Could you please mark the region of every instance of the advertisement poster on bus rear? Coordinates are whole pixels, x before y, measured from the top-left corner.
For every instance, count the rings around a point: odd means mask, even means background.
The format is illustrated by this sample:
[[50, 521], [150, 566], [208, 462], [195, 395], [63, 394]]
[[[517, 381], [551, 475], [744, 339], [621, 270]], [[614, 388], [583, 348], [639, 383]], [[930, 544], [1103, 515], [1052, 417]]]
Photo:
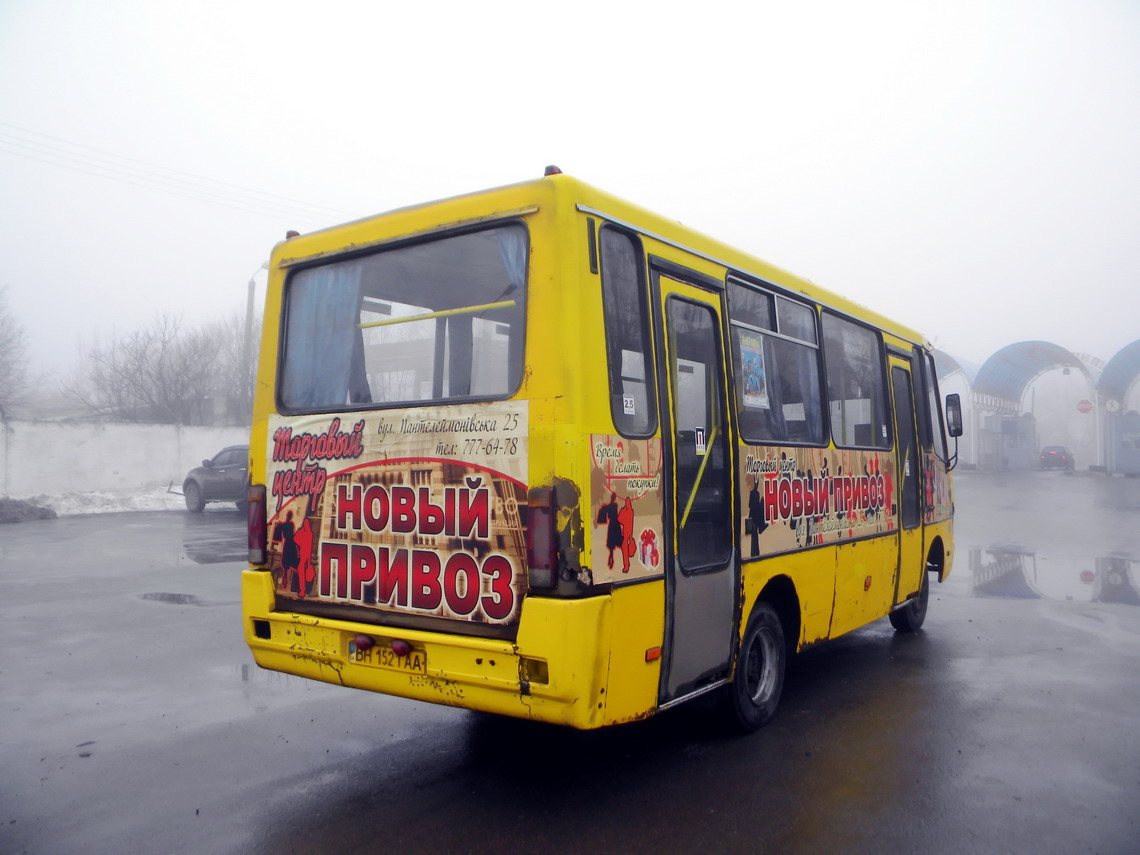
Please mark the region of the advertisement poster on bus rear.
[[527, 499], [527, 402], [503, 402], [476, 407], [437, 407], [329, 416], [271, 417], [267, 454], [269, 560], [279, 598], [351, 607], [493, 625], [515, 624], [526, 585], [525, 511]]

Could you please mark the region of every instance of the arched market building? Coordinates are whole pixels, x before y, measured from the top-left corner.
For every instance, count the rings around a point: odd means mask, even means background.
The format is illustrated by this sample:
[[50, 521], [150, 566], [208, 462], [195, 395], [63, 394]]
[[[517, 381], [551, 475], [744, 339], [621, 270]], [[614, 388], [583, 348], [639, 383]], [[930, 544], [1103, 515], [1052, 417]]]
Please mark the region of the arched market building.
[[962, 465], [985, 470], [1037, 468], [1043, 446], [1065, 446], [1075, 458], [1076, 468], [1125, 475], [1140, 475], [1140, 340], [1135, 340], [1106, 361], [1043, 341], [1023, 341], [1002, 348], [977, 367], [936, 349], [934, 353], [942, 394], [959, 393], [962, 399], [966, 432], [960, 441], [959, 452]]

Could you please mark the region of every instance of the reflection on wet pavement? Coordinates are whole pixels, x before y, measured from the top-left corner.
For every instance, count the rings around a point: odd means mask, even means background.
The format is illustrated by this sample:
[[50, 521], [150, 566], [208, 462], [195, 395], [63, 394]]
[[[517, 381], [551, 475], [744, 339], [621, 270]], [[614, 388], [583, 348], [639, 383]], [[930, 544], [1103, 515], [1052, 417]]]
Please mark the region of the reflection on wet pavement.
[[975, 547], [969, 550], [971, 591], [977, 597], [1031, 599], [1043, 598], [1087, 602], [1115, 603], [1140, 606], [1137, 561], [1125, 556], [1111, 555], [1079, 560], [1060, 555], [1048, 556], [1011, 547], [998, 546], [983, 550]]
[[185, 514], [182, 541], [186, 557], [198, 564], [211, 564], [229, 562], [244, 562], [248, 555], [246, 520], [244, 513], [228, 509], [220, 509], [199, 514]]

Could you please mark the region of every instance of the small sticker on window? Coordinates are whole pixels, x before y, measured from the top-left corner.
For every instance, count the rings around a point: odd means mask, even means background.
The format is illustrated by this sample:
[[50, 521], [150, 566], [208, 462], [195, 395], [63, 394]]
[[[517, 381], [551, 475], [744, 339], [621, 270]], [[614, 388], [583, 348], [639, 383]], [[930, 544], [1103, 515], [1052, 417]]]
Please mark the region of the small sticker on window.
[[885, 440], [887, 437], [887, 427], [884, 423], [881, 427], [882, 436]]
[[694, 429], [696, 453], [697, 456], [703, 456], [706, 452], [705, 432], [704, 428], [698, 427]]
[[635, 398], [630, 395], [623, 395], [623, 410], [625, 415], [631, 416], [636, 415]]

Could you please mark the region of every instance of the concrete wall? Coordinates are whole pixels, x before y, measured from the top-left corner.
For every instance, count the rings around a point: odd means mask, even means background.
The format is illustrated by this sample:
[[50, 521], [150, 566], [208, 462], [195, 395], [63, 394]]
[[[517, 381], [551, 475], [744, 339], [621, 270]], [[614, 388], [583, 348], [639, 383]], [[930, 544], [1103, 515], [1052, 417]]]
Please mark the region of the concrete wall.
[[248, 427], [192, 427], [114, 423], [78, 423], [6, 421], [0, 424], [0, 496], [22, 498], [71, 492], [106, 491], [165, 486], [172, 481], [178, 490], [186, 473], [226, 445], [248, 444]]

